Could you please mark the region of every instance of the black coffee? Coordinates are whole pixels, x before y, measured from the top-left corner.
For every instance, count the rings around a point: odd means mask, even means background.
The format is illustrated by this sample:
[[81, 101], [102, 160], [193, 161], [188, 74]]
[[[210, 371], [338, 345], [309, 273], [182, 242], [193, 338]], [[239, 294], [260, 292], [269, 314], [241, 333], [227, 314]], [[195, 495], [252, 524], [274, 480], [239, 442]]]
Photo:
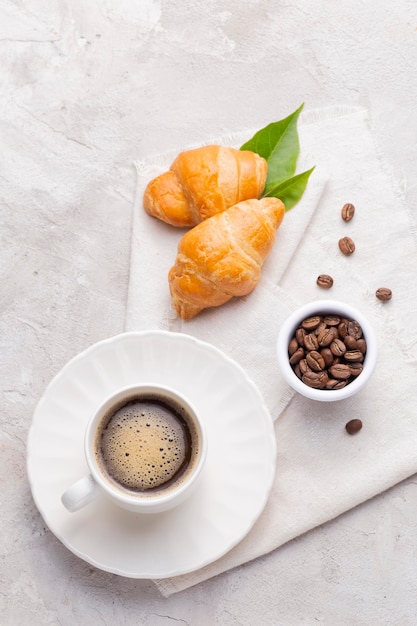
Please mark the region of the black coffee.
[[150, 494], [176, 486], [185, 480], [196, 462], [198, 454], [198, 439], [196, 429], [190, 421], [184, 408], [172, 401], [153, 395], [145, 395], [139, 397], [135, 397], [111, 410], [104, 416], [99, 427], [95, 445], [97, 458], [102, 470], [110, 480], [125, 489], [135, 492], [145, 492]]

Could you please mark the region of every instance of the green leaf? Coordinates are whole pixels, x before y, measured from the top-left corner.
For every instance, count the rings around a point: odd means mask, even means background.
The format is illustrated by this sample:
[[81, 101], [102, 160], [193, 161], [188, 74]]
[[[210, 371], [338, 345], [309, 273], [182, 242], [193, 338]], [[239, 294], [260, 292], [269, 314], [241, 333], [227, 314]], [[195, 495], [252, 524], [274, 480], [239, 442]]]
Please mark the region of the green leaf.
[[286, 211], [290, 210], [301, 198], [304, 192], [311, 174], [315, 168], [315, 166], [308, 170], [283, 181], [277, 181], [271, 185], [269, 191], [265, 192], [262, 196], [274, 197], [278, 198], [284, 203]]
[[286, 180], [293, 176], [296, 169], [296, 165], [300, 150], [297, 128], [297, 123], [299, 115], [304, 105], [304, 102], [296, 111], [284, 119], [270, 124], [257, 132], [251, 139], [241, 146], [240, 150], [250, 150], [257, 153], [268, 161], [268, 171], [265, 189], [268, 192], [277, 182]]

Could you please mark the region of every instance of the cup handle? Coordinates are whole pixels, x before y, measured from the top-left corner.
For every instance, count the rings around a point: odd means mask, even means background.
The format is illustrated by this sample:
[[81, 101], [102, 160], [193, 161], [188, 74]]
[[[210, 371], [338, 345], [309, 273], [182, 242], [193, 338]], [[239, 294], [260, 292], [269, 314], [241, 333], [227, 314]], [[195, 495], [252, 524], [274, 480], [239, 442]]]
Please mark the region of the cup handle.
[[97, 485], [91, 475], [87, 475], [76, 482], [63, 493], [61, 500], [66, 509], [71, 512], [74, 512], [80, 509], [92, 501], [97, 496]]

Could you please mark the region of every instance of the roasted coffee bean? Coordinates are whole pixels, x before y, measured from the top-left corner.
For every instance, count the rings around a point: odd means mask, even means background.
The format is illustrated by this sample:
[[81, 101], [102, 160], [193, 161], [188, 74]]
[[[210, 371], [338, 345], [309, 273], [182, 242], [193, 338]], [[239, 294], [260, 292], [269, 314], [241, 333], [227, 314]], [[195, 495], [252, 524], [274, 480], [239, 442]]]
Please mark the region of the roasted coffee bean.
[[308, 371], [303, 375], [302, 380], [304, 383], [310, 387], [320, 389], [324, 388], [327, 382], [328, 378], [328, 374], [324, 371], [320, 372]]
[[346, 350], [346, 346], [341, 339], [337, 338], [330, 344], [330, 352], [337, 357], [343, 356], [345, 354]]
[[338, 243], [340, 251], [345, 255], [349, 256], [350, 255], [355, 251], [355, 245], [353, 241], [350, 237], [344, 236], [346, 237], [341, 238]]
[[320, 288], [325, 289], [330, 289], [333, 285], [333, 279], [330, 275], [324, 274], [320, 274], [322, 275], [319, 275], [316, 281], [316, 283]]
[[337, 333], [336, 329], [333, 327], [329, 327], [331, 328], [326, 328], [319, 334], [318, 338], [318, 342], [320, 347], [325, 347], [329, 346], [336, 337]]
[[328, 367], [332, 364], [334, 360], [334, 356], [329, 348], [324, 348], [320, 350], [320, 353], [323, 358], [325, 362], [325, 366]]
[[316, 316], [305, 319], [301, 324], [301, 327], [308, 331], [311, 331], [317, 328], [317, 326], [321, 323], [322, 319], [320, 316]]
[[362, 336], [362, 329], [359, 323], [355, 320], [350, 320], [348, 323], [348, 334], [356, 339], [356, 340], [361, 338]]
[[340, 317], [332, 315], [328, 315], [324, 317], [323, 322], [328, 326], [337, 326], [339, 325], [341, 321]]
[[345, 426], [347, 432], [351, 435], [355, 434], [360, 431], [363, 425], [361, 420], [357, 418], [350, 420]]
[[318, 372], [324, 370], [325, 366], [325, 362], [324, 359], [318, 351], [314, 350], [308, 352], [306, 356], [306, 361], [311, 370]]
[[346, 351], [344, 355], [344, 357], [345, 361], [350, 362], [359, 362], [363, 361], [364, 357], [363, 353], [359, 350], [353, 350], [351, 351]]
[[376, 289], [376, 294], [375, 294], [377, 299], [381, 301], [389, 301], [392, 297], [392, 291], [388, 288], [382, 288], [384, 287]]
[[296, 351], [299, 347], [298, 341], [294, 338], [292, 338], [289, 344], [288, 349], [289, 355], [292, 356]]
[[357, 320], [344, 318], [338, 315], [330, 314], [317, 314], [301, 321], [289, 343], [288, 348], [289, 361], [296, 375], [307, 385], [313, 388], [332, 390], [340, 389], [354, 380], [363, 370], [363, 362], [366, 356], [366, 341], [362, 335], [363, 331]]
[[338, 326], [338, 330], [339, 336], [343, 339], [347, 336], [348, 332], [348, 320], [344, 319], [342, 319], [342, 320]]
[[319, 325], [314, 331], [315, 335], [318, 336], [322, 330], [326, 328], [326, 325], [323, 320]]
[[304, 345], [307, 351], [308, 350], [317, 350], [319, 346], [319, 344], [318, 339], [314, 333], [310, 333], [305, 335], [304, 341]]
[[345, 339], [344, 337], [344, 342], [348, 350], [353, 350], [358, 348], [358, 343], [356, 339], [352, 336], [350, 335], [346, 335]]
[[329, 369], [329, 372], [332, 377], [339, 380], [341, 379], [344, 380], [348, 379], [351, 375], [349, 366], [345, 364], [340, 363], [332, 365]]
[[305, 353], [304, 348], [300, 347], [292, 354], [289, 360], [289, 361], [291, 365], [295, 365], [304, 357]]
[[307, 334], [305, 330], [302, 328], [298, 328], [296, 331], [295, 337], [298, 343], [301, 347], [304, 346], [304, 339], [306, 334]]
[[341, 210], [341, 216], [343, 220], [347, 222], [351, 221], [354, 216], [355, 212], [355, 208], [353, 204], [349, 203], [345, 203]]
[[335, 390], [340, 389], [344, 387], [348, 384], [347, 380], [343, 380], [329, 379], [327, 383], [326, 384], [326, 389], [331, 389]]
[[367, 349], [366, 341], [363, 337], [357, 340], [357, 349], [358, 349], [364, 354], [365, 354]]
[[363, 364], [359, 362], [352, 362], [350, 363], [349, 364], [349, 368], [352, 376], [356, 377], [357, 376], [363, 371]]
[[329, 378], [326, 384], [326, 389], [333, 389], [337, 386], [340, 381], [336, 379], [332, 378]]

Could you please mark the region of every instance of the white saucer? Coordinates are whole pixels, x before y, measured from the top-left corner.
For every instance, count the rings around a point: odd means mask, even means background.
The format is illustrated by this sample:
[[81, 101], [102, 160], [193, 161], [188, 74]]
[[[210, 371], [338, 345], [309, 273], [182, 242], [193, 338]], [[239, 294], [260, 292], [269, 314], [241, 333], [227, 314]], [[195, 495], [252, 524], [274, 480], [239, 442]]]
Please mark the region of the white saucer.
[[[190, 572], [202, 567], [224, 555], [248, 533], [263, 510], [272, 486], [275, 470], [276, 445], [272, 420], [260, 393], [241, 367], [213, 346], [187, 335], [162, 331], [124, 333], [97, 343], [70, 361], [50, 383], [36, 409], [28, 437], [28, 475], [34, 499], [48, 527], [69, 550], [92, 565], [106, 571], [132, 578], [163, 578]], [[68, 486], [88, 472], [83, 450], [83, 438], [86, 421], [106, 396], [119, 387], [140, 382], [167, 384], [189, 397], [202, 415], [208, 434], [208, 454], [200, 488], [183, 504], [165, 513], [140, 515], [119, 509], [102, 496], [77, 513], [69, 513], [61, 503], [61, 495]]]

